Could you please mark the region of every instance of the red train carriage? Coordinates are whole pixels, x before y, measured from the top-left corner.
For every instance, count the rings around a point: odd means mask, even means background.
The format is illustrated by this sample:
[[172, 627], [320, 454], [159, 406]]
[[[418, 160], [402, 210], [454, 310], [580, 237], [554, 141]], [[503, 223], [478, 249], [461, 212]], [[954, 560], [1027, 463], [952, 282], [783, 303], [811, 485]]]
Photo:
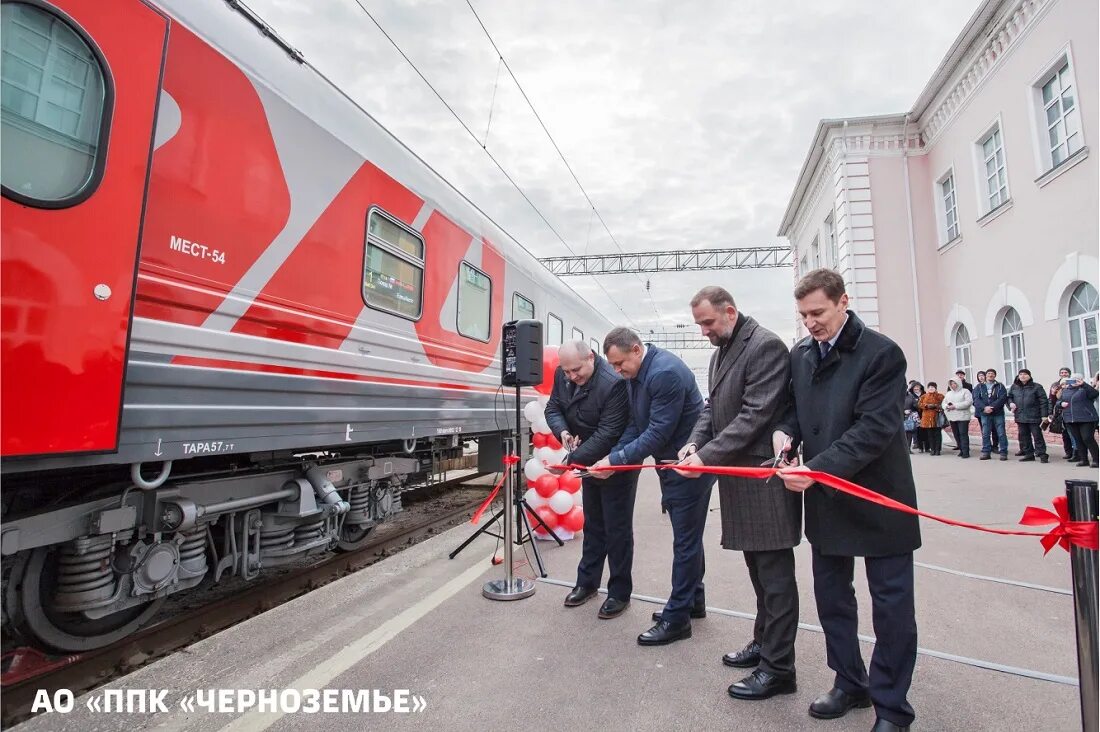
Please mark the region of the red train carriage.
[[500, 323], [517, 316], [544, 319], [550, 344], [571, 336], [599, 339], [611, 324], [548, 273], [508, 235], [276, 37], [256, 32], [258, 19], [220, 0], [5, 0], [2, 4], [2, 356], [3, 594], [6, 621], [33, 642], [65, 651], [97, 647], [127, 635], [148, 619], [166, 596], [230, 572], [252, 578], [261, 568], [364, 541], [372, 527], [400, 508], [400, 492], [425, 469], [425, 455], [501, 431], [511, 400], [498, 392]]

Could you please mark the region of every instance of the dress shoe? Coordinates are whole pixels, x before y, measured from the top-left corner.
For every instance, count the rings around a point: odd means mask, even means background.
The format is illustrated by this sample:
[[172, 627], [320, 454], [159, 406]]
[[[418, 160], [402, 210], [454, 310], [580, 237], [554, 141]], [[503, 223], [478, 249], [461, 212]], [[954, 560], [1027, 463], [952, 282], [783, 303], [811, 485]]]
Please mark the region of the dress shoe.
[[980, 460], [990, 460], [991, 458], [990, 454], [986, 453], [982, 453], [980, 457]]
[[564, 602], [564, 607], [575, 607], [583, 604], [598, 594], [598, 589], [594, 588], [586, 588], [577, 586], [568, 594]]
[[[695, 603], [689, 613], [689, 617], [692, 619], [699, 619], [706, 618], [707, 615], [705, 601]], [[655, 622], [659, 622], [662, 620], [663, 616], [661, 611], [657, 611], [652, 614], [652, 620]]]
[[1049, 460], [1049, 456], [1045, 454], [1043, 455], [1039, 455], [1039, 461], [1043, 464], [1047, 464]]
[[1034, 455], [1027, 455], [1021, 458], [1020, 457], [1019, 462], [1034, 462], [1036, 458], [1035, 457]]
[[844, 716], [851, 708], [866, 708], [871, 706], [870, 694], [851, 695], [841, 689], [835, 687], [828, 692], [818, 697], [809, 707], [809, 715], [818, 719], [834, 719]]
[[692, 631], [690, 623], [674, 624], [661, 620], [652, 628], [639, 635], [637, 641], [639, 645], [647, 646], [664, 645], [683, 639], [692, 637]]
[[741, 650], [733, 653], [727, 653], [722, 657], [722, 661], [725, 665], [736, 668], [754, 668], [760, 663], [760, 652], [761, 648], [760, 644], [753, 640]]
[[1000, 456], [1000, 461], [1007, 461], [1008, 457], [1007, 454], [1003, 453]]
[[1088, 459], [1083, 459], [1076, 463], [1076, 466], [1081, 467], [1090, 467], [1090, 464]]
[[1019, 451], [1015, 453], [1016, 458], [1017, 457], [1024, 456], [1026, 453], [1023, 451]]
[[872, 728], [871, 732], [909, 732], [910, 728], [910, 725], [900, 726], [895, 724], [884, 719], [878, 718], [875, 724]]
[[780, 676], [758, 669], [753, 671], [750, 675], [728, 687], [728, 694], [734, 698], [748, 700], [763, 700], [779, 694], [791, 694], [797, 691], [796, 679], [794, 675], [786, 676]]
[[608, 597], [602, 605], [598, 613], [598, 617], [602, 619], [608, 619], [616, 617], [621, 614], [629, 605], [629, 599], [625, 600], [621, 600], [614, 598]]

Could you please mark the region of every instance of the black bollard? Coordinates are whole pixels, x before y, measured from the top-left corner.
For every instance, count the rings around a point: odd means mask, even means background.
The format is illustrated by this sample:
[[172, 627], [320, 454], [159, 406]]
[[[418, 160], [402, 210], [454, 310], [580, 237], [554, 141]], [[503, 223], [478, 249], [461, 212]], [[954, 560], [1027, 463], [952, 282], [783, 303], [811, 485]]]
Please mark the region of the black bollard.
[[[1074, 545], [1070, 548], [1078, 655], [1080, 696], [1082, 713], [1082, 728], [1084, 732], [1098, 732], [1098, 662], [1100, 658], [1098, 651], [1098, 551]], [[1096, 481], [1084, 480], [1066, 480], [1066, 489], [1070, 521], [1098, 521], [1098, 485]]]

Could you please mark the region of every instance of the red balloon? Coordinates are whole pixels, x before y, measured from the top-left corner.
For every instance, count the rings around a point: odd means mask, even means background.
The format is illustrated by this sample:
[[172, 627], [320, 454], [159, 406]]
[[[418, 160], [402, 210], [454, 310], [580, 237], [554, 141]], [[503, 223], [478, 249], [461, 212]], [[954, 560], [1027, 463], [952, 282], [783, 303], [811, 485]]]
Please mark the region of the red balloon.
[[541, 448], [547, 446], [547, 441], [548, 435], [541, 433], [535, 432], [532, 437], [532, 444], [534, 448]]
[[568, 513], [559, 517], [561, 527], [572, 532], [577, 532], [583, 530], [584, 520], [582, 507], [574, 506]]
[[550, 448], [554, 450], [560, 450], [562, 446], [561, 442], [552, 434], [545, 436], [545, 446]]
[[558, 476], [547, 473], [538, 477], [535, 482], [535, 490], [540, 496], [547, 499], [555, 493], [559, 488], [559, 481]]
[[558, 477], [559, 485], [559, 489], [564, 490], [574, 495], [581, 488], [582, 484], [581, 480], [576, 474], [571, 471], [567, 471]]
[[545, 347], [543, 351], [543, 379], [541, 384], [534, 387], [537, 392], [546, 395], [550, 395], [552, 391], [556, 369], [557, 369], [559, 362], [557, 347]]
[[549, 506], [543, 506], [536, 509], [535, 512], [550, 529], [552, 530], [558, 527], [560, 518]]

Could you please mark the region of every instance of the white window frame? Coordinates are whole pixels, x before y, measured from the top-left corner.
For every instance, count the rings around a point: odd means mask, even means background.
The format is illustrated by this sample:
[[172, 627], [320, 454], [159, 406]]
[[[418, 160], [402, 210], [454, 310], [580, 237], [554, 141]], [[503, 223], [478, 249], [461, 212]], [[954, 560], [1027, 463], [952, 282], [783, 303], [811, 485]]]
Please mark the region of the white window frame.
[[820, 247], [820, 234], [813, 236], [810, 247], [810, 256], [813, 269], [821, 268], [822, 266]]
[[[456, 331], [462, 336], [474, 340], [487, 343], [491, 340], [492, 330], [492, 297], [493, 285], [491, 276], [479, 268], [464, 260], [460, 260], [456, 284]], [[488, 300], [487, 321], [485, 325], [485, 337], [477, 333], [470, 333], [463, 330], [461, 317], [463, 305], [463, 273], [464, 267], [484, 277], [488, 282]]]
[[[1003, 376], [1004, 383], [1010, 384], [1020, 369], [1027, 368], [1026, 342], [1024, 338], [1022, 317], [1017, 309], [1010, 307], [1004, 310], [999, 317], [997, 323], [998, 352], [1004, 369]], [[1009, 312], [1013, 312], [1020, 323], [1020, 329], [1005, 333], [1004, 329]], [[1005, 349], [1006, 344], [1009, 348], [1006, 356]]]
[[585, 336], [582, 330], [579, 329], [574, 326], [571, 330], [571, 339], [575, 341], [579, 341], [583, 342], [585, 340]]
[[599, 354], [601, 353], [601, 346], [599, 342], [595, 339], [589, 339], [589, 343], [591, 347], [593, 352]]
[[[972, 351], [972, 338], [964, 323], [957, 323], [952, 334], [952, 345], [955, 369], [962, 369], [965, 373], [966, 380], [973, 384]], [[959, 344], [959, 335], [964, 332], [967, 338], [964, 344]]]
[[828, 243], [828, 250], [832, 268], [838, 271], [840, 267], [839, 256], [839, 249], [835, 223], [835, 212], [831, 211], [825, 218], [823, 223], [825, 236]]
[[[1091, 320], [1095, 323], [1094, 328], [1100, 331], [1100, 311], [1093, 310], [1077, 315], [1070, 315], [1069, 309], [1072, 304], [1074, 294], [1081, 286], [1086, 284], [1096, 289], [1095, 284], [1084, 282], [1079, 282], [1073, 285], [1065, 306], [1065, 317], [1068, 328], [1069, 363], [1073, 370], [1083, 373], [1090, 379], [1095, 373], [1089, 359], [1089, 352], [1100, 350], [1100, 345], [1087, 343], [1085, 327], [1085, 322]], [[1072, 336], [1075, 329], [1079, 336], [1079, 345], [1075, 347], [1073, 343]], [[1074, 360], [1074, 354], [1080, 354], [1082, 367], [1078, 369], [1078, 365]]]
[[516, 291], [517, 292], [513, 292], [512, 309], [512, 320], [517, 320], [521, 319], [517, 315], [516, 309], [517, 300], [521, 300], [531, 306], [531, 319], [537, 319], [537, 309], [531, 299]]
[[[558, 346], [562, 345], [564, 334], [564, 325], [562, 319], [551, 312], [547, 312], [547, 323], [545, 345], [554, 346]], [[558, 330], [557, 343], [551, 341], [551, 323], [556, 323]]]
[[[958, 182], [953, 165], [946, 172], [937, 179], [934, 185], [934, 195], [939, 246], [943, 247], [954, 242], [961, 237], [961, 224], [958, 209]], [[951, 195], [953, 202], [949, 208], [943, 188], [947, 181], [951, 181], [952, 190]], [[954, 231], [952, 235], [952, 213], [954, 218], [953, 224]]]
[[[1032, 80], [1027, 91], [1029, 106], [1032, 110], [1031, 120], [1035, 149], [1035, 158], [1037, 173], [1040, 179], [1057, 169], [1068, 169], [1072, 164], [1087, 155], [1087, 144], [1085, 138], [1085, 127], [1081, 119], [1081, 89], [1077, 82], [1071, 45], [1067, 44], [1052, 58]], [[1064, 66], [1068, 66], [1068, 76], [1075, 95], [1074, 111], [1077, 117], [1079, 145], [1071, 151], [1067, 143], [1067, 156], [1056, 165], [1053, 159], [1053, 151], [1049, 143], [1049, 129], [1046, 116], [1046, 105], [1042, 97], [1042, 87]]]
[[[1001, 115], [999, 113], [994, 120], [986, 126], [973, 142], [972, 148], [974, 157], [975, 183], [979, 204], [979, 219], [993, 212], [1004, 208], [1012, 203], [1010, 178], [1007, 161], [1006, 134]], [[988, 189], [987, 159], [984, 153], [984, 142], [995, 133], [999, 133], [1004, 176], [1004, 196], [994, 206], [991, 202], [991, 196]]]

